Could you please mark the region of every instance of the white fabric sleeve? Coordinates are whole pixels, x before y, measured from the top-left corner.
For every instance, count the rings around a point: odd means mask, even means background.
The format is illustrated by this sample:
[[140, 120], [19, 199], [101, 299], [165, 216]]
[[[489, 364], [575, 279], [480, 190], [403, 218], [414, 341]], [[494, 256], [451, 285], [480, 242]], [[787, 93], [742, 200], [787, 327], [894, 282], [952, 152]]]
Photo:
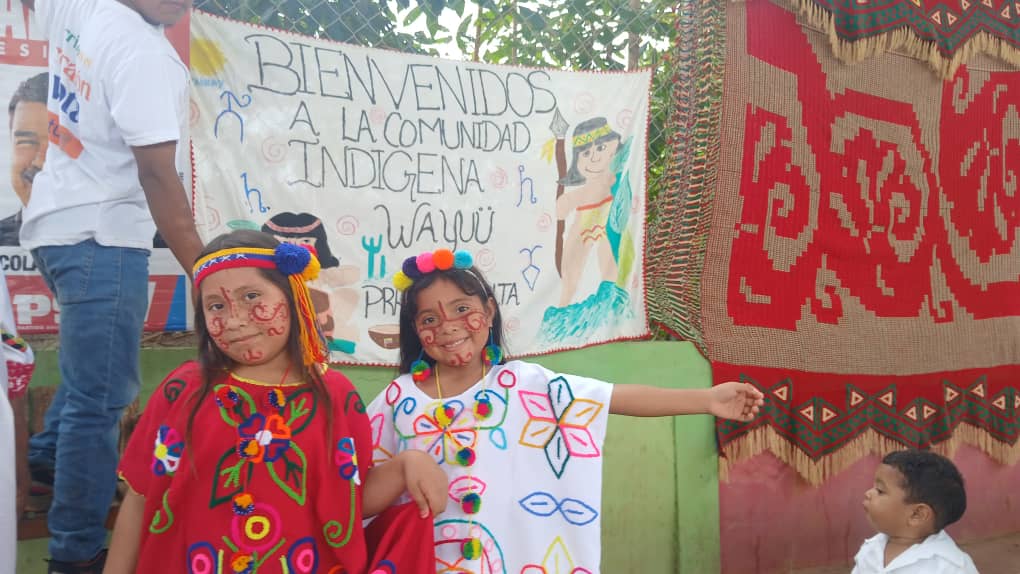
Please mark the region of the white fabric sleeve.
[[181, 112], [177, 96], [180, 90], [176, 84], [182, 73], [181, 66], [166, 53], [140, 52], [125, 58], [106, 79], [105, 85], [108, 103], [113, 120], [128, 145], [134, 147], [181, 140], [179, 119]]
[[373, 445], [373, 465], [384, 463], [398, 454], [399, 442], [393, 424], [393, 407], [387, 403], [387, 391], [391, 391], [397, 383], [393, 382], [367, 406], [366, 413], [370, 421]]

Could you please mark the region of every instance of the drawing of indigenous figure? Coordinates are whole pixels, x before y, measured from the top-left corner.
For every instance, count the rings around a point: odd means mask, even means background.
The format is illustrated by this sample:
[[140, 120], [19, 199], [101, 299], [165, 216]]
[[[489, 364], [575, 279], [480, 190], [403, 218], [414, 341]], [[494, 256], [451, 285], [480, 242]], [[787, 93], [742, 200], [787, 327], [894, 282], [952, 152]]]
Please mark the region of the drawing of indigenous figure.
[[341, 265], [330, 249], [325, 228], [319, 218], [309, 213], [280, 212], [262, 226], [261, 231], [274, 235], [281, 242], [309, 245], [315, 248], [321, 265], [320, 278], [309, 283], [309, 289], [319, 322], [331, 350], [352, 354], [360, 337], [357, 326], [351, 323], [358, 301], [358, 291], [350, 287], [359, 281], [360, 271], [355, 265]]
[[[635, 250], [628, 224], [633, 198], [626, 163], [630, 153], [631, 138], [623, 140], [622, 136], [612, 129], [604, 117], [594, 117], [577, 124], [572, 134], [572, 162], [564, 174], [565, 157], [557, 157], [561, 179], [557, 182], [562, 191], [556, 199], [556, 216], [559, 221], [558, 230], [563, 230], [556, 243], [562, 243], [562, 250], [557, 249], [557, 264], [561, 277], [560, 306], [547, 309], [543, 321], [542, 333], [552, 341], [587, 336], [629, 311], [629, 293], [624, 289], [633, 270]], [[583, 275], [593, 252], [598, 263], [600, 282], [596, 292], [574, 302]], [[565, 147], [561, 140], [556, 146], [557, 156], [565, 156]]]

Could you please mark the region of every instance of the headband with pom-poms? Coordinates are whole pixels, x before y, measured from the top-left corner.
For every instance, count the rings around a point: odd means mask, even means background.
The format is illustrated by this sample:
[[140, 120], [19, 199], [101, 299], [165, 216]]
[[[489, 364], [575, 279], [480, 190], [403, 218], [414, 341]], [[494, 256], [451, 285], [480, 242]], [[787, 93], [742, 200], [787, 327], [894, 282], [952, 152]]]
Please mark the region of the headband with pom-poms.
[[251, 267], [275, 269], [287, 277], [293, 293], [297, 314], [303, 361], [305, 365], [321, 364], [327, 359], [326, 344], [318, 324], [307, 283], [317, 278], [321, 269], [314, 247], [281, 242], [275, 249], [247, 247], [225, 249], [214, 252], [198, 260], [193, 268], [194, 284], [197, 289], [203, 279], [213, 273], [229, 268]]
[[394, 274], [393, 283], [396, 289], [402, 292], [411, 287], [415, 281], [427, 274], [437, 270], [462, 269], [470, 269], [473, 264], [473, 258], [469, 252], [461, 250], [455, 252], [447, 249], [439, 249], [432, 252], [425, 252], [417, 256], [408, 257], [403, 263], [401, 270]]

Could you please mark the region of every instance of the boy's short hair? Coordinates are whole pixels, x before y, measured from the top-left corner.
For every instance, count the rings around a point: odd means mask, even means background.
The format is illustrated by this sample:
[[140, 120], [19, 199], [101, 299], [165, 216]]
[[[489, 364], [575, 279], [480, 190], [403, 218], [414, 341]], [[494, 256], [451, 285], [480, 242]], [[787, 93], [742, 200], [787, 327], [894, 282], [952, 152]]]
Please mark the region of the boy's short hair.
[[906, 494], [906, 503], [923, 503], [932, 508], [935, 515], [935, 526], [936, 532], [957, 521], [962, 517], [966, 509], [966, 494], [963, 477], [954, 464], [947, 458], [929, 451], [911, 449], [889, 453], [883, 458], [882, 463], [897, 469], [905, 478], [905, 482], [902, 486]]

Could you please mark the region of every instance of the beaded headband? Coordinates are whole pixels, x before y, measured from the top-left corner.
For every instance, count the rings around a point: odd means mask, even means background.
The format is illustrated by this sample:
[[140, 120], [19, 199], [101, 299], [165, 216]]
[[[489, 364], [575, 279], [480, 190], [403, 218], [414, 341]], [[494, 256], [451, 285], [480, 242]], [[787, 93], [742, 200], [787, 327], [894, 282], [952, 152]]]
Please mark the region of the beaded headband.
[[439, 249], [433, 252], [425, 252], [417, 256], [408, 257], [402, 264], [402, 270], [395, 273], [393, 277], [393, 283], [396, 289], [402, 292], [411, 287], [416, 280], [437, 270], [447, 270], [452, 268], [468, 270], [473, 266], [473, 258], [469, 252], [461, 250], [454, 252], [447, 249]]
[[275, 249], [247, 247], [225, 249], [217, 251], [199, 259], [195, 264], [193, 270], [195, 289], [209, 275], [225, 269], [248, 267], [275, 269], [287, 277], [293, 292], [298, 315], [299, 335], [301, 343], [303, 363], [307, 365], [320, 364], [326, 360], [327, 356], [325, 342], [317, 321], [307, 282], [317, 278], [320, 270], [320, 264], [313, 247], [305, 245], [300, 246], [288, 243], [280, 243]]

